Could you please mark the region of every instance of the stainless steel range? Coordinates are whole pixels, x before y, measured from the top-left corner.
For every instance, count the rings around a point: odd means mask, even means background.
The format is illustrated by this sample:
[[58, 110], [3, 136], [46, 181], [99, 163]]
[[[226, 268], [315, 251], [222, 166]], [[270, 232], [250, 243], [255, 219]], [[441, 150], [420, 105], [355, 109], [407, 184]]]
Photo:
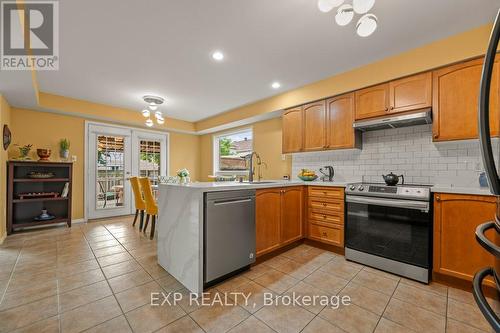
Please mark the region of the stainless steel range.
[[347, 259], [426, 283], [429, 282], [432, 265], [431, 261], [432, 245], [432, 211], [430, 186], [420, 185], [405, 185], [389, 186], [385, 184], [371, 183], [357, 183], [346, 186], [346, 209], [347, 213], [345, 239], [346, 248], [345, 255]]

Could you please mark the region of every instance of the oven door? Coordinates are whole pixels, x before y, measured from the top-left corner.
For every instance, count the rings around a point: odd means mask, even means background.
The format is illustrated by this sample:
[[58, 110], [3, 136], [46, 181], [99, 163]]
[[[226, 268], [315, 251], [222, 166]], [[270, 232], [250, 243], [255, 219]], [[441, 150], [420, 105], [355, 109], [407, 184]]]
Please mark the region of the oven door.
[[429, 202], [354, 196], [347, 196], [346, 201], [347, 205], [346, 238], [346, 247], [352, 249], [389, 259], [425, 268], [430, 268], [430, 251], [432, 222]]

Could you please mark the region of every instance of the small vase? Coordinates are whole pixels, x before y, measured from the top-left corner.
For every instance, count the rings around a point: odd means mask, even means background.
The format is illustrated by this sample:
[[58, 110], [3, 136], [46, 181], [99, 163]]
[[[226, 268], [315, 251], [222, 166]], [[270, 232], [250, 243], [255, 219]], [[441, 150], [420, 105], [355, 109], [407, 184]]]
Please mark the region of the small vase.
[[60, 157], [65, 160], [67, 160], [69, 157], [69, 150], [61, 150], [60, 153]]

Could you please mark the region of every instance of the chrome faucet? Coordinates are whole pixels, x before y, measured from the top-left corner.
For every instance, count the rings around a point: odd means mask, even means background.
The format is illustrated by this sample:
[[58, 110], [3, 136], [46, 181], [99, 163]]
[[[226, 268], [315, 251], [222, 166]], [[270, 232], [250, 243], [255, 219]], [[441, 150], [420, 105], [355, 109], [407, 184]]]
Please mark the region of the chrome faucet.
[[258, 181], [262, 180], [261, 179], [261, 175], [260, 168], [263, 162], [262, 161], [258, 153], [257, 152], [253, 152], [249, 154], [242, 157], [244, 159], [249, 161], [249, 171], [248, 180], [250, 183], [254, 181], [255, 169], [255, 168], [253, 164], [253, 156], [255, 155], [257, 162], [258, 168], [259, 166]]

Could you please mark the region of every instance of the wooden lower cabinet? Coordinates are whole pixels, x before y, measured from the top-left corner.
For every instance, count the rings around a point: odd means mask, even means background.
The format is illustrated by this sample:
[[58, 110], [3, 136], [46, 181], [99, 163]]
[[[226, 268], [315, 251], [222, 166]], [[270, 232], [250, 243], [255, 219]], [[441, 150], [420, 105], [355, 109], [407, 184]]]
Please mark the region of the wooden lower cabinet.
[[287, 187], [256, 190], [256, 255], [259, 256], [273, 251], [304, 237], [303, 224], [303, 186]]
[[344, 246], [344, 188], [312, 186], [308, 188], [308, 212], [307, 219], [308, 233], [307, 238], [340, 247]]
[[[433, 271], [440, 274], [471, 281], [475, 273], [481, 268], [494, 265], [494, 257], [481, 247], [475, 238], [475, 230], [478, 225], [495, 219], [496, 203], [495, 198], [491, 196], [467, 195], [436, 193], [434, 197], [434, 230]], [[494, 231], [490, 230], [491, 234], [487, 234], [491, 240]], [[488, 284], [492, 284], [491, 279]]]

